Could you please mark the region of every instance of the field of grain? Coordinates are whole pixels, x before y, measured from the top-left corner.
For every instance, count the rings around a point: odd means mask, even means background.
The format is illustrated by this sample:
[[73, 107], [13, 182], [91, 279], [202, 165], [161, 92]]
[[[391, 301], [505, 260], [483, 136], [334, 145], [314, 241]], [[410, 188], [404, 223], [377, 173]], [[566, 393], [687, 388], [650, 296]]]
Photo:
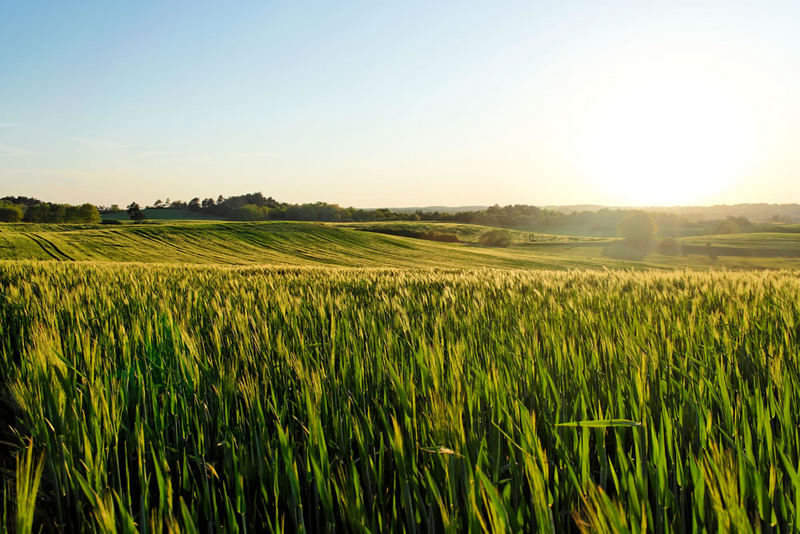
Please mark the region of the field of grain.
[[9, 262], [0, 264], [0, 379], [2, 383], [2, 512], [6, 527], [16, 531], [183, 532], [405, 531], [716, 531], [797, 528], [800, 511], [800, 393], [798, 357], [800, 275], [790, 272], [754, 273], [552, 272], [166, 266]]
[[503, 228], [474, 224], [435, 222], [422, 222], [390, 221], [388, 222], [348, 223], [336, 223], [337, 227], [348, 228], [389, 234], [402, 231], [431, 232], [451, 234], [457, 237], [460, 242], [466, 243], [477, 244], [481, 235], [489, 231], [501, 229], [508, 233], [511, 243], [518, 245], [549, 244], [600, 243], [606, 242], [610, 239], [605, 238], [565, 235], [520, 230], [511, 228]]
[[[662, 254], [656, 244], [647, 250], [618, 255], [614, 250], [621, 240], [580, 238], [516, 231], [510, 231], [513, 244], [509, 247], [478, 246], [476, 237], [488, 227], [442, 223], [332, 224], [300, 222], [161, 221], [147, 224], [94, 225], [66, 224], [0, 224], [0, 260], [38, 260], [68, 262], [129, 262], [210, 265], [254, 265], [429, 268], [571, 269], [596, 268], [667, 269], [800, 269], [800, 242], [794, 234], [767, 233], [706, 236], [702, 240], [682, 239], [682, 253]], [[358, 230], [363, 229], [428, 231], [457, 234], [464, 243], [445, 243]]]
[[641, 267], [647, 264], [593, 257], [582, 249], [571, 250], [570, 245], [531, 250], [527, 247], [500, 248], [444, 243], [386, 235], [319, 223], [285, 222], [225, 222], [171, 221], [163, 223], [109, 226], [103, 225], [0, 224], [0, 259], [21, 260], [128, 262], [230, 265], [252, 265], [386, 267], [505, 268], [519, 269], [600, 267]]

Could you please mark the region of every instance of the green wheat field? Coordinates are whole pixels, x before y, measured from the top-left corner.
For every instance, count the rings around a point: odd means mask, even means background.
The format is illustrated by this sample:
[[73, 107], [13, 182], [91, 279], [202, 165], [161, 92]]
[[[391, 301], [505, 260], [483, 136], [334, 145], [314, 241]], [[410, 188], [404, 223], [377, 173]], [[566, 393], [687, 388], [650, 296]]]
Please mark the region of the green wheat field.
[[[652, 255], [640, 262], [604, 258], [601, 243], [542, 237], [504, 249], [430, 242], [313, 223], [175, 223], [156, 225], [88, 226], [4, 225], [0, 235], [0, 362], [2, 521], [13, 532], [571, 532], [786, 532], [800, 529], [800, 344], [800, 277], [792, 260], [718, 258], [717, 268], [698, 270], [699, 258]], [[783, 270], [736, 269], [771, 264]]]

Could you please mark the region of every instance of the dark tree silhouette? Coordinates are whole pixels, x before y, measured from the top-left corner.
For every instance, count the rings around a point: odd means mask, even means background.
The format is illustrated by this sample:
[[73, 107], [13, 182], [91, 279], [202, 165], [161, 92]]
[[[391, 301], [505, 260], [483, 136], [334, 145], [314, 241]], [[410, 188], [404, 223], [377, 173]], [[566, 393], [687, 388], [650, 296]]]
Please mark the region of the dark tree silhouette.
[[620, 222], [618, 228], [619, 235], [624, 238], [630, 245], [638, 247], [645, 247], [651, 244], [656, 233], [656, 226], [651, 214], [643, 211], [636, 210], [627, 213]]
[[487, 231], [480, 235], [478, 240], [480, 244], [487, 246], [502, 247], [506, 247], [510, 246], [512, 240], [511, 235], [507, 230], [498, 229]]
[[20, 222], [23, 218], [23, 211], [19, 206], [9, 203], [8, 204], [0, 203], [0, 222]]
[[135, 223], [141, 223], [145, 217], [145, 216], [138, 203], [132, 202], [127, 208], [127, 212], [131, 220]]

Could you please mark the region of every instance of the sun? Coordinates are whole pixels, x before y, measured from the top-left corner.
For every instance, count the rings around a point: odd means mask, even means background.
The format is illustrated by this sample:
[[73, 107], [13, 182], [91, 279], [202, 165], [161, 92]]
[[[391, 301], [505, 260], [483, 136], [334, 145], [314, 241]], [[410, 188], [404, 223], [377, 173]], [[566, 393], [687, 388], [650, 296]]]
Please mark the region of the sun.
[[668, 205], [702, 203], [718, 197], [734, 185], [748, 169], [754, 146], [754, 129], [747, 119], [747, 107], [737, 96], [734, 88], [699, 72], [660, 72], [630, 78], [614, 85], [592, 103], [585, 120], [585, 127], [579, 136], [577, 157], [581, 171], [605, 197], [626, 205]]

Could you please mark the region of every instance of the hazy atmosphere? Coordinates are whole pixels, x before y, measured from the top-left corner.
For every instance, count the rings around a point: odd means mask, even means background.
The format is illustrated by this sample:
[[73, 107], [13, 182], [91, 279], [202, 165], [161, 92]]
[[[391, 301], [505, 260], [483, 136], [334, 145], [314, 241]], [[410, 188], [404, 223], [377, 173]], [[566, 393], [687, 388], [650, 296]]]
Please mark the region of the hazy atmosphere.
[[234, 2], [0, 2], [0, 533], [461, 533], [632, 534], [796, 532], [800, 520], [800, 2], [362, 2]]
[[674, 205], [755, 202], [797, 202], [800, 198], [800, 69], [800, 5], [794, 2], [702, 3], [591, 2], [447, 3], [238, 3], [234, 6], [202, 2], [138, 3], [4, 2], [0, 22], [0, 195], [24, 194], [55, 202], [111, 204], [262, 191], [287, 202], [323, 201], [362, 207], [527, 203], [536, 204]]

